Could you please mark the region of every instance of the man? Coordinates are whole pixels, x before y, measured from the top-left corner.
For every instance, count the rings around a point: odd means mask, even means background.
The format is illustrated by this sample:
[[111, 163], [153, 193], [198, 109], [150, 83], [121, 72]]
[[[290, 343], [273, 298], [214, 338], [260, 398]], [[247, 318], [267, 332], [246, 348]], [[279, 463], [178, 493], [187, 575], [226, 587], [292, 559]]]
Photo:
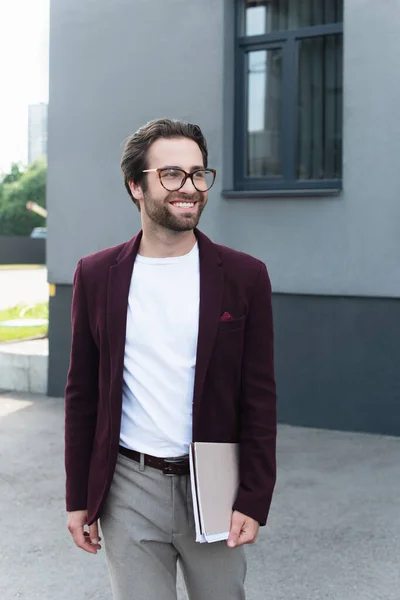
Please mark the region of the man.
[[[94, 554], [101, 548], [97, 522], [100, 518], [115, 600], [176, 600], [176, 567], [179, 559], [191, 600], [244, 600], [245, 559], [242, 545], [255, 542], [259, 527], [266, 522], [275, 481], [276, 401], [273, 361], [273, 337], [270, 283], [265, 265], [257, 259], [211, 242], [197, 227], [216, 173], [207, 167], [207, 146], [199, 126], [161, 118], [146, 124], [127, 140], [121, 163], [126, 189], [141, 213], [142, 231], [128, 242], [79, 260], [74, 279], [71, 358], [66, 389], [66, 454], [68, 528], [77, 546]], [[240, 485], [232, 511], [231, 529], [228, 542], [196, 544], [188, 462], [188, 449], [190, 441], [239, 442]]]

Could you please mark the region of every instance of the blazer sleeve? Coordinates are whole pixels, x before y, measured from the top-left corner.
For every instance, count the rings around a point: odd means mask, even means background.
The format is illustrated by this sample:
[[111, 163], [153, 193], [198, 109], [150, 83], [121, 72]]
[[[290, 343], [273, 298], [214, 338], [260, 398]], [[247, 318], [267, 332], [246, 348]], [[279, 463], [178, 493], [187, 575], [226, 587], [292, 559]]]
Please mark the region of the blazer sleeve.
[[84, 287], [81, 260], [78, 264], [75, 272], [73, 284], [72, 315], [72, 341], [69, 368], [65, 393], [65, 459], [66, 481], [66, 501], [67, 511], [82, 510], [87, 509], [87, 495], [90, 463], [97, 418], [99, 354], [90, 329], [87, 303]]
[[276, 434], [277, 430], [276, 407], [276, 387], [274, 373], [272, 302], [271, 285], [265, 264], [261, 264], [248, 311], [245, 331], [242, 370], [242, 382], [240, 412], [240, 438], [239, 453], [240, 461], [239, 474], [240, 482], [239, 489], [233, 509], [253, 518], [262, 525], [266, 523], [276, 479]]

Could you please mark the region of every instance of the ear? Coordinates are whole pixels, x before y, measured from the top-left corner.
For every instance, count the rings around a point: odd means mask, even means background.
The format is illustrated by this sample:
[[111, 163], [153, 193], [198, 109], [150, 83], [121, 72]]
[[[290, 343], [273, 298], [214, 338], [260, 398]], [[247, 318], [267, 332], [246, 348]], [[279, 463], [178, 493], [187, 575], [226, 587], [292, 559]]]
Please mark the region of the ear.
[[138, 201], [139, 201], [143, 199], [143, 191], [141, 185], [136, 183], [132, 181], [129, 182], [129, 186], [132, 196]]

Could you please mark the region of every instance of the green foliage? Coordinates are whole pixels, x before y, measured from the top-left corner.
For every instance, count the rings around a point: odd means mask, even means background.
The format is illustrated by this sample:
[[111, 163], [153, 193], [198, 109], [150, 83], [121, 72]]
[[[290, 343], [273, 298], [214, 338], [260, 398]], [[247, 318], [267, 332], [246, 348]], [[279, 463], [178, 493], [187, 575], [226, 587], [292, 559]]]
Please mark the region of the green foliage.
[[24, 235], [29, 236], [34, 227], [41, 227], [45, 226], [45, 219], [39, 215], [29, 211], [26, 207], [27, 202], [31, 201], [36, 203], [43, 207], [46, 207], [46, 182], [47, 168], [45, 160], [41, 160], [34, 163], [25, 169], [17, 165], [13, 165], [10, 173], [5, 176], [0, 184], [0, 235]]
[[1, 183], [2, 185], [15, 182], [19, 180], [23, 175], [24, 174], [24, 170], [22, 166], [21, 165], [17, 163], [13, 163], [11, 167], [10, 173], [5, 175], [4, 176]]
[[32, 306], [18, 306], [0, 311], [0, 343], [2, 342], [18, 340], [26, 338], [47, 336], [48, 330], [48, 325], [41, 325], [34, 327], [31, 326], [27, 327], [5, 327], [1, 325], [1, 321], [7, 321], [15, 319], [34, 318], [48, 319], [48, 302], [44, 303], [40, 303]]

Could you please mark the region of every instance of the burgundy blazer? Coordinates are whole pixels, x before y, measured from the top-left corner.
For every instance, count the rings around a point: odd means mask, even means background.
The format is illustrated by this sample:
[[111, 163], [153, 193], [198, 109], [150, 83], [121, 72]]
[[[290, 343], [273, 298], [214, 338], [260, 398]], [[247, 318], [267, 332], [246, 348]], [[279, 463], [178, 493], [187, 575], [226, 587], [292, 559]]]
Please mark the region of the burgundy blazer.
[[[200, 316], [193, 402], [193, 441], [214, 442], [240, 442], [240, 486], [233, 508], [265, 524], [270, 506], [276, 475], [276, 395], [273, 361], [273, 332], [270, 282], [265, 265], [253, 257], [216, 244], [196, 229], [200, 259]], [[72, 347], [65, 396], [65, 458], [67, 511], [88, 509], [88, 524], [92, 523], [99, 517], [111, 484], [118, 454], [121, 418], [124, 357], [128, 296], [134, 264], [141, 238], [141, 232], [131, 241], [96, 253], [80, 260], [75, 271], [72, 307]]]

